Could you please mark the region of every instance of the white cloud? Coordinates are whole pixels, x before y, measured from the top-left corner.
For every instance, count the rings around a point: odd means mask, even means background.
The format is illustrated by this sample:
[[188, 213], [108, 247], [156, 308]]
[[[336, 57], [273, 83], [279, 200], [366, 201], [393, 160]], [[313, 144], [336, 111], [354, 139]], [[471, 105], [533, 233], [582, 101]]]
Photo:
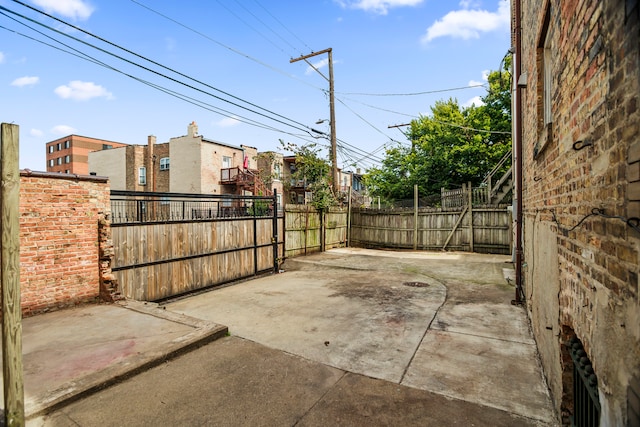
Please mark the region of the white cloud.
[[214, 124], [220, 127], [230, 127], [235, 126], [241, 123], [236, 117], [226, 117], [215, 123]]
[[481, 74], [481, 77], [482, 81], [470, 80], [468, 86], [473, 86], [486, 85], [488, 81], [489, 73], [490, 75], [490, 70], [483, 70]]
[[34, 85], [38, 83], [39, 81], [39, 77], [35, 76], [26, 76], [15, 79], [11, 84], [13, 86], [21, 87], [25, 86]]
[[32, 3], [44, 9], [48, 13], [54, 13], [69, 18], [77, 20], [84, 20], [88, 19], [95, 9], [90, 4], [83, 0], [31, 0]]
[[426, 34], [422, 37], [422, 42], [427, 43], [439, 37], [448, 37], [466, 39], [479, 38], [482, 33], [494, 31], [502, 29], [508, 29], [510, 25], [510, 5], [508, 0], [499, 0], [497, 12], [492, 12], [485, 10], [464, 8], [466, 6], [471, 6], [473, 2], [463, 1], [459, 4], [464, 7], [460, 10], [450, 12], [430, 26], [427, 30]]
[[0, 64], [4, 62], [5, 60], [5, 56], [3, 52], [0, 52]]
[[109, 99], [109, 100], [115, 97], [103, 87], [92, 82], [85, 82], [76, 80], [71, 82], [67, 85], [58, 86], [54, 91], [57, 95], [64, 99], [71, 99], [79, 101], [84, 101], [98, 97], [103, 97]]
[[326, 58], [312, 64], [314, 66], [308, 66], [306, 70], [305, 71], [305, 75], [307, 75], [311, 74], [315, 72], [314, 68], [318, 70], [322, 69], [323, 68], [328, 65], [328, 58]]
[[474, 105], [477, 107], [484, 105], [484, 103], [481, 98], [480, 96], [475, 96], [464, 103], [463, 102], [462, 107], [468, 108]]
[[44, 134], [44, 132], [38, 129], [31, 129], [29, 133], [31, 135], [29, 136], [38, 137], [42, 137]]
[[58, 135], [65, 135], [74, 134], [76, 131], [76, 129], [70, 126], [66, 125], [57, 125], [51, 129], [51, 133]]
[[416, 6], [422, 3], [424, 0], [336, 0], [337, 3], [344, 8], [358, 9], [383, 15], [387, 14], [389, 9], [397, 7], [410, 6]]

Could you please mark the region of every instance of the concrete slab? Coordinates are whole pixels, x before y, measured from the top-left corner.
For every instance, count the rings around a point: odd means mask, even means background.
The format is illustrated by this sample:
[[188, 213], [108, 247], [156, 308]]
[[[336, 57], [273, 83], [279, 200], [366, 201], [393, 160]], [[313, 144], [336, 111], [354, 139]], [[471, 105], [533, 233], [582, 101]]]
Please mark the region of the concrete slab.
[[30, 427], [47, 426], [66, 427], [95, 426], [293, 426], [344, 375], [342, 371], [235, 337], [225, 337], [210, 345], [199, 348], [88, 398], [71, 404], [51, 415], [32, 421]]
[[78, 398], [94, 390], [111, 384], [192, 348], [222, 336], [226, 333], [226, 327], [175, 313], [167, 312], [153, 304], [128, 302], [120, 305], [89, 305], [39, 315], [23, 319], [23, 366], [26, 416], [30, 417]]
[[489, 426], [493, 427], [510, 426], [526, 427], [531, 426], [547, 426], [548, 424], [518, 416], [501, 410], [446, 397], [445, 396], [358, 375], [348, 373], [313, 407], [297, 425], [301, 427], [322, 426], [361, 426], [365, 427], [378, 426]]
[[439, 281], [422, 275], [376, 271], [332, 268], [312, 273], [308, 271], [293, 271], [254, 280], [168, 304], [168, 310], [228, 325], [231, 334], [341, 369], [391, 381], [399, 382], [433, 318], [445, 299], [446, 289]]
[[537, 360], [537, 351], [535, 345], [480, 336], [431, 330], [425, 337], [401, 384], [451, 397], [499, 409], [553, 425], [555, 420], [551, 409], [551, 404]]
[[535, 341], [530, 333], [528, 320], [523, 307], [515, 306], [510, 304], [478, 303], [466, 304], [458, 303], [456, 304], [447, 304], [439, 310], [437, 318], [432, 324], [432, 329], [437, 330], [484, 337], [535, 345]]

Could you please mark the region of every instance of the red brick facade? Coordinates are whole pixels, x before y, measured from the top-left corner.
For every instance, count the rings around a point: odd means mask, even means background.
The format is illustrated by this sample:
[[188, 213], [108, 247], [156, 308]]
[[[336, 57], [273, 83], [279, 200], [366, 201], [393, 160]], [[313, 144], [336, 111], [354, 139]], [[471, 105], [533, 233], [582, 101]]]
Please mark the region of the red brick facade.
[[110, 269], [113, 250], [109, 225], [110, 209], [110, 192], [107, 179], [96, 177], [82, 177], [45, 173], [21, 172], [20, 193], [20, 272], [22, 314], [26, 316], [45, 311], [98, 300], [112, 300], [116, 295], [116, 286]]
[[[522, 73], [526, 75], [526, 88], [522, 90], [523, 166], [524, 281], [527, 303], [546, 374], [557, 408], [571, 413], [570, 367], [566, 359], [566, 340], [575, 335], [583, 344], [597, 376], [603, 425], [627, 425], [627, 396], [630, 385], [640, 374], [640, 308], [638, 293], [640, 234], [635, 226], [640, 215], [640, 43], [639, 5], [637, 0], [586, 1], [522, 0]], [[544, 114], [546, 87], [550, 92], [550, 124]], [[551, 67], [551, 80], [545, 81], [544, 67]]]
[[85, 175], [89, 175], [88, 164], [88, 156], [89, 152], [128, 146], [127, 144], [76, 135], [70, 135], [46, 143], [46, 172], [52, 172], [67, 173]]

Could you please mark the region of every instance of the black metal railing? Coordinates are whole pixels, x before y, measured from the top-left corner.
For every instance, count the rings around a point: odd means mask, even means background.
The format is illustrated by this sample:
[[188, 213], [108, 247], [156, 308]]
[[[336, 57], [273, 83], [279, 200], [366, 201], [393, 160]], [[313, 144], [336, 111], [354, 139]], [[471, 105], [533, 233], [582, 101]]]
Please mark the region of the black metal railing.
[[600, 413], [600, 406], [598, 394], [598, 382], [591, 363], [586, 353], [580, 340], [575, 336], [569, 341], [571, 357], [573, 361], [573, 414], [571, 418], [571, 424], [575, 427], [595, 427], [599, 425]]
[[249, 217], [272, 217], [275, 205], [279, 215], [281, 207], [276, 205], [275, 196], [204, 195], [175, 193], [160, 193], [119, 191], [113, 190], [111, 194], [111, 224], [150, 223], [207, 220]]

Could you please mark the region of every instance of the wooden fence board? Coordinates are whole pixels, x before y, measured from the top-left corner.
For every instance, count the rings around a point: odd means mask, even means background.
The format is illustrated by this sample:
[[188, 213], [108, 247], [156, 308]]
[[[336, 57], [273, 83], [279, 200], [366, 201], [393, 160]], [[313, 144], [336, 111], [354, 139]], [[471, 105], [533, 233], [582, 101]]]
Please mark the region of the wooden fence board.
[[[153, 301], [254, 275], [256, 271], [266, 271], [274, 268], [272, 239], [273, 231], [273, 217], [244, 217], [230, 220], [194, 221], [172, 222], [168, 223], [122, 224], [112, 227], [112, 235], [115, 249], [113, 269], [124, 296], [131, 299]], [[279, 249], [284, 250], [280, 237]], [[279, 220], [280, 228], [284, 223], [284, 219]]]
[[[370, 209], [354, 209], [352, 212], [350, 245], [355, 246], [375, 248], [396, 248], [413, 249], [414, 210], [382, 211]], [[456, 224], [463, 210], [419, 209], [417, 227], [418, 232], [417, 249], [441, 251], [451, 233], [451, 238], [445, 247], [449, 250], [470, 251], [470, 237], [469, 214], [465, 216], [456, 228]], [[509, 254], [511, 250], [510, 212], [502, 208], [473, 208], [473, 242], [476, 252]]]

